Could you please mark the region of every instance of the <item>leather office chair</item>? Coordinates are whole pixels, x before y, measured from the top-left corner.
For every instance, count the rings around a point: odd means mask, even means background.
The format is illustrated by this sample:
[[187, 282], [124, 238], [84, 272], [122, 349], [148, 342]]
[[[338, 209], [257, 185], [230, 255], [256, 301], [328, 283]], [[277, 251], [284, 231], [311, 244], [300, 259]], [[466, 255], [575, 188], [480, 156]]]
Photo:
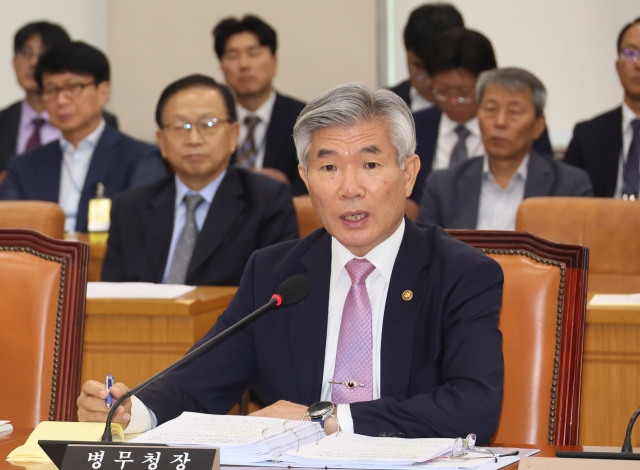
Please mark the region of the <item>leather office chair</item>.
[[534, 444], [577, 445], [578, 440], [584, 330], [585, 326], [588, 248], [557, 244], [527, 233], [460, 230], [449, 230], [451, 235], [481, 250], [501, 264], [504, 274], [503, 301], [499, 327], [503, 334], [503, 349], [505, 361], [504, 395], [501, 415], [493, 442]]
[[317, 217], [312, 206], [310, 196], [297, 196], [292, 198], [295, 207], [298, 225], [299, 235], [300, 238], [306, 237], [309, 234], [323, 226]]
[[10, 228], [35, 230], [53, 238], [62, 239], [64, 235], [65, 214], [61, 207], [55, 203], [43, 201], [0, 201], [0, 229]]
[[531, 232], [546, 239], [560, 243], [577, 244], [588, 247], [590, 251], [589, 276], [589, 291], [600, 293], [633, 293], [640, 292], [640, 241], [640, 203], [636, 201], [627, 201], [604, 198], [555, 198], [526, 198], [519, 207], [516, 223], [516, 230]]
[[85, 244], [55, 240], [32, 230], [0, 229], [0, 341], [0, 375], [2, 382], [0, 389], [0, 417], [11, 420], [14, 427], [34, 427], [42, 420], [74, 421], [77, 414], [76, 400], [80, 390], [84, 317], [89, 247]]

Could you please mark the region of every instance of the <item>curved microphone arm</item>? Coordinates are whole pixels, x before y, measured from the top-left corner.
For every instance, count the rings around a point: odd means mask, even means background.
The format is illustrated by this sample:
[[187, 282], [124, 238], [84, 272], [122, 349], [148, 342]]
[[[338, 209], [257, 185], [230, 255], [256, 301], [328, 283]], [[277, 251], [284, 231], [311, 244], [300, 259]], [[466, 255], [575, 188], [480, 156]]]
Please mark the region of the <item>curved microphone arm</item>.
[[634, 425], [636, 420], [640, 414], [640, 408], [638, 408], [631, 417], [628, 425], [626, 433], [625, 438], [621, 451], [623, 453], [629, 453], [633, 452], [631, 441], [631, 437]]

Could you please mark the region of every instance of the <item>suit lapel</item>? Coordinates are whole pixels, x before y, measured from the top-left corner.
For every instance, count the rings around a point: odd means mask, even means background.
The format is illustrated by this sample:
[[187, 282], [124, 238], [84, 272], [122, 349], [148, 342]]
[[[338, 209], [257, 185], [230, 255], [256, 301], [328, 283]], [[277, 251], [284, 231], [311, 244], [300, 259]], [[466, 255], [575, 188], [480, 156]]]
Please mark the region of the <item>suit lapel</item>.
[[531, 151], [529, 160], [524, 194], [524, 198], [540, 196], [547, 196], [552, 195], [552, 190], [555, 184], [556, 177], [553, 173], [551, 165], [548, 161], [533, 151]]
[[21, 101], [12, 105], [4, 111], [4, 114], [0, 128], [0, 169], [2, 169], [2, 161], [8, 162], [10, 157], [16, 154], [20, 119], [21, 119], [21, 111], [22, 103]]
[[244, 193], [244, 188], [235, 167], [230, 166], [218, 189], [212, 202], [197, 240], [192, 259], [187, 275], [187, 283], [195, 271], [206, 262], [209, 257], [216, 251], [231, 228], [234, 222], [244, 209], [246, 204], [242, 197]]
[[457, 193], [458, 197], [454, 202], [458, 207], [452, 209], [459, 214], [455, 221], [453, 221], [452, 228], [475, 228], [477, 224], [480, 196], [482, 184], [482, 177], [483, 159], [478, 157], [470, 160], [465, 166], [460, 179], [458, 181]]
[[289, 334], [296, 381], [299, 385], [301, 397], [319, 401], [324, 371], [324, 360], [325, 354], [330, 282], [331, 252], [331, 237], [325, 230], [313, 246], [299, 259], [312, 286], [309, 295], [289, 318]]
[[57, 140], [41, 148], [43, 153], [39, 156], [37, 172], [38, 177], [36, 194], [40, 195], [40, 199], [57, 203], [59, 202], [60, 180], [63, 161], [59, 141]]
[[173, 231], [175, 200], [175, 178], [171, 176], [166, 186], [151, 199], [148, 206], [142, 216], [144, 228], [145, 250], [147, 253], [145, 266], [148, 271], [141, 277], [151, 279], [156, 283], [161, 283], [166, 265]]
[[426, 127], [425, 142], [433, 142], [433, 145], [424, 150], [424, 156], [420, 155], [421, 159], [421, 165], [423, 165], [428, 172], [430, 172], [434, 162], [437, 145], [440, 121], [441, 121], [442, 114], [439, 108], [435, 106], [433, 113], [434, 125], [430, 125]]
[[[381, 396], [399, 399], [406, 399], [411, 370], [411, 362], [408, 358], [413, 356], [414, 342], [414, 326], [424, 300], [427, 290], [427, 273], [425, 269], [429, 262], [429, 255], [423, 232], [414, 224], [407, 219], [403, 239], [394, 266], [386, 300], [383, 323], [380, 359]], [[413, 297], [410, 301], [403, 300], [403, 293], [408, 290], [413, 293]], [[408, 360], [398, 361], [398, 358], [407, 358]]]
[[286, 134], [283, 139], [283, 134], [292, 132], [292, 129], [288, 129], [283, 126], [284, 122], [280, 117], [285, 112], [283, 108], [284, 104], [280, 95], [276, 93], [276, 98], [272, 112], [267, 130], [266, 139], [266, 144], [263, 162], [263, 167], [279, 167], [278, 163], [281, 158], [281, 148], [286, 140]]
[[105, 191], [108, 197], [115, 195], [112, 191], [107, 182], [109, 170], [115, 159], [114, 157], [118, 154], [119, 134], [109, 126], [105, 126], [102, 134], [96, 145], [93, 153], [83, 188], [79, 204], [76, 225], [76, 230], [81, 231], [86, 231], [88, 216], [88, 208], [89, 200], [96, 196], [97, 183], [102, 182], [105, 186]]
[[602, 128], [600, 137], [594, 141], [598, 147], [597, 153], [593, 155], [598, 155], [601, 160], [601, 171], [605, 174], [606, 188], [605, 194], [614, 195], [617, 184], [620, 154], [626, 152], [623, 148], [622, 123], [622, 106], [612, 112], [611, 119], [607, 120], [609, 125]]

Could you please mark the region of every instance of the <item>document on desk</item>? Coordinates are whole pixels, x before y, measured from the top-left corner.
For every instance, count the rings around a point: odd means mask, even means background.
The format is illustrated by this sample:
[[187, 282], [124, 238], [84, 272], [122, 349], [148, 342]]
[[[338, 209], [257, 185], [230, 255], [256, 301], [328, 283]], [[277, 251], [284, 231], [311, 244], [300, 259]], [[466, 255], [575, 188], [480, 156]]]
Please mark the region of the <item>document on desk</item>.
[[174, 299], [192, 291], [197, 287], [192, 286], [165, 284], [158, 284], [138, 282], [124, 282], [120, 283], [102, 282], [87, 282], [87, 299], [110, 299], [114, 298], [123, 299]]
[[635, 307], [640, 306], [640, 294], [595, 294], [588, 304], [591, 306], [633, 306]]

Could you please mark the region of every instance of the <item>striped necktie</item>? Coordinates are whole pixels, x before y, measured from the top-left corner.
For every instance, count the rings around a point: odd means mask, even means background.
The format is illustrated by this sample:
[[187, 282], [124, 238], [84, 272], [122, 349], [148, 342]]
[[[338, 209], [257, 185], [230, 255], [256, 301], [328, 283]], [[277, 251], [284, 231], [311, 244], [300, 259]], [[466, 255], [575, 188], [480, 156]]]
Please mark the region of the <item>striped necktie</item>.
[[252, 115], [247, 115], [244, 120], [244, 124], [247, 128], [248, 132], [243, 142], [240, 147], [236, 161], [236, 166], [244, 168], [254, 168], [257, 155], [257, 147], [255, 139], [255, 129], [261, 120], [259, 117]]

